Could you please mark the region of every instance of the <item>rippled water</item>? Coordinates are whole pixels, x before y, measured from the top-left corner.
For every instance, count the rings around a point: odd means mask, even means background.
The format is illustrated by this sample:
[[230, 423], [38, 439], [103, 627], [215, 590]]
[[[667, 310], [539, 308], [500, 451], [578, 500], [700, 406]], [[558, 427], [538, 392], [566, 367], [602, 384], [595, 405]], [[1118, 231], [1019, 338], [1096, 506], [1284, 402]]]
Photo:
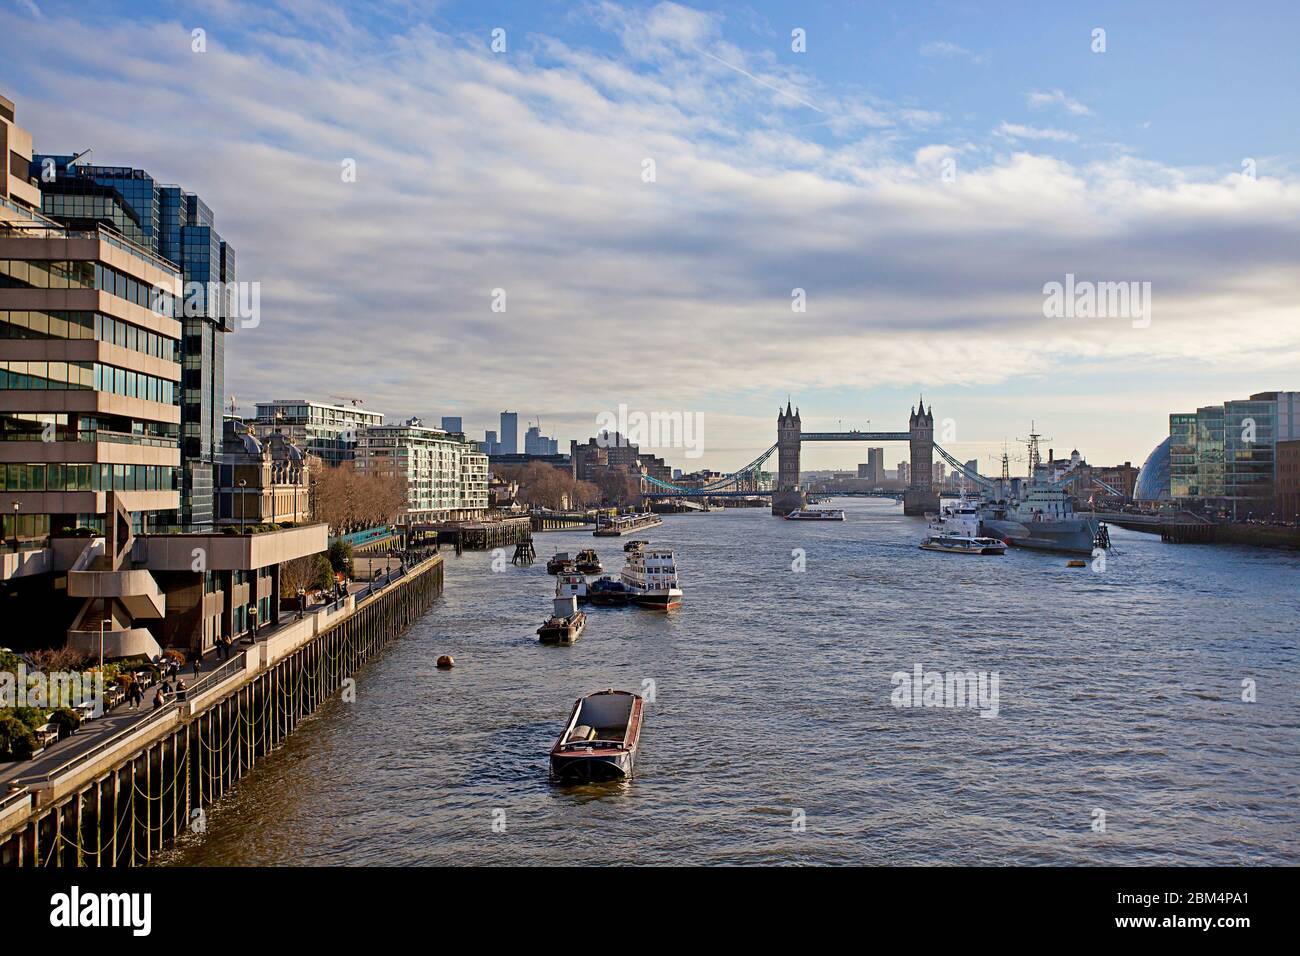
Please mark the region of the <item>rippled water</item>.
[[[934, 554], [916, 548], [925, 526], [888, 500], [843, 500], [847, 523], [797, 524], [746, 509], [673, 517], [645, 537], [677, 550], [687, 603], [670, 616], [639, 609], [593, 609], [586, 633], [573, 648], [539, 646], [534, 630], [549, 608], [554, 579], [545, 573], [546, 554], [596, 544], [609, 572], [622, 567], [622, 543], [576, 532], [537, 535], [539, 563], [494, 574], [488, 553], [449, 554], [444, 599], [358, 677], [357, 703], [330, 702], [212, 811], [204, 837], [190, 836], [164, 860], [173, 864], [692, 863], [1300, 863], [1300, 695], [1297, 690], [1300, 556], [1276, 551], [1162, 544], [1155, 536], [1112, 530], [1118, 551], [1103, 574], [1065, 567], [1065, 557], [1012, 551], [1000, 559]], [[546, 755], [578, 694], [609, 687], [637, 690], [654, 681], [634, 782], [568, 790], [548, 783]], [[891, 673], [924, 668], [999, 672], [999, 716], [987, 720], [971, 709], [895, 709]], [[457, 658], [453, 672], [436, 671], [433, 660], [445, 652]], [[791, 572], [793, 547], [805, 551], [806, 572]], [[1256, 681], [1258, 702], [1241, 701], [1246, 678]], [[1093, 832], [1097, 809], [1105, 811], [1105, 833]]]

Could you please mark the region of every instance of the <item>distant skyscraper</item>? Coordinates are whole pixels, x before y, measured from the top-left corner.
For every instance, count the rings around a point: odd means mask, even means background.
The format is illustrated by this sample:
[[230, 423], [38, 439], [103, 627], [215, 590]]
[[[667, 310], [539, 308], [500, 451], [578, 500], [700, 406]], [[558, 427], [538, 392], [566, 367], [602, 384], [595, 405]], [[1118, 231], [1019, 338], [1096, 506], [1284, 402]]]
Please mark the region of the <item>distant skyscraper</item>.
[[500, 455], [500, 445], [496, 431], [489, 430], [485, 432], [485, 440], [479, 445], [484, 454], [494, 457]]
[[501, 454], [512, 455], [518, 453], [518, 412], [503, 411], [500, 415], [500, 437], [499, 441]]
[[443, 416], [441, 420], [441, 427], [444, 431], [456, 433], [463, 433], [463, 427], [462, 418], [458, 416]]

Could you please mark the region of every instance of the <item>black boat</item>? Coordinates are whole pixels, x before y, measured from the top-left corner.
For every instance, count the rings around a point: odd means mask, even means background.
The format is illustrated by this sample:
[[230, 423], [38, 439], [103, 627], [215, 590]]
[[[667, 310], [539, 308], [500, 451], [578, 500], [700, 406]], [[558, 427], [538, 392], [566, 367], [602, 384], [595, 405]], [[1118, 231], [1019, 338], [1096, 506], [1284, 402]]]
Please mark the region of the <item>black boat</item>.
[[607, 690], [578, 699], [562, 732], [549, 754], [552, 777], [561, 783], [586, 783], [632, 778], [642, 722], [643, 699], [639, 696], [625, 691]]
[[553, 575], [565, 570], [576, 570], [574, 559], [570, 556], [568, 552], [558, 552], [547, 560], [547, 573]]
[[576, 570], [584, 574], [600, 574], [603, 570], [598, 554], [591, 548], [580, 550], [574, 561]]
[[632, 591], [621, 581], [609, 576], [604, 576], [587, 586], [587, 599], [589, 603], [601, 606], [625, 606], [632, 600]]

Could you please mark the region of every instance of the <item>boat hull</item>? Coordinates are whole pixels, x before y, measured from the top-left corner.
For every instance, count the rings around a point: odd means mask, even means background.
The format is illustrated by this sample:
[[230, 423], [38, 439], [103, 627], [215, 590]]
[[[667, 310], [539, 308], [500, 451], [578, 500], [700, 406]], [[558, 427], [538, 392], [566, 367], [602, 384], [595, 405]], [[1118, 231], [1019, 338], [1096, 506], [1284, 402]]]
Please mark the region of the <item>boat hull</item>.
[[561, 783], [577, 783], [604, 782], [631, 778], [634, 770], [634, 756], [631, 751], [621, 750], [613, 752], [575, 752], [553, 753], [550, 759], [551, 774]]
[[918, 546], [923, 550], [946, 553], [975, 555], [980, 556], [993, 556], [1005, 554], [1006, 545], [992, 546], [966, 547], [950, 547], [938, 544], [933, 544], [929, 542], [923, 542]]
[[995, 537], [1014, 547], [1062, 553], [1092, 554], [1097, 530], [1090, 522], [1081, 520], [1065, 521], [1020, 522], [1000, 519], [987, 519], [982, 522], [982, 530], [985, 535]]
[[571, 645], [579, 639], [585, 629], [586, 617], [580, 614], [578, 619], [565, 622], [561, 624], [553, 624], [548, 622], [539, 627], [537, 631], [541, 644]]
[[655, 610], [669, 611], [680, 607], [683, 595], [681, 591], [675, 589], [671, 591], [658, 591], [633, 594], [632, 601], [639, 606]]

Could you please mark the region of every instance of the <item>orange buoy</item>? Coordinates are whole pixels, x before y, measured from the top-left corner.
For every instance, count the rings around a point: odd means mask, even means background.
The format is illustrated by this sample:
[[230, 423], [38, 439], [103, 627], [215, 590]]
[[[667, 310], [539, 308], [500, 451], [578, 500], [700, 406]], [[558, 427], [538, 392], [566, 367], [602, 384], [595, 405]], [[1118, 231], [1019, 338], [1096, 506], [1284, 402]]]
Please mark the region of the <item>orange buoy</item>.
[[437, 658], [436, 665], [438, 669], [451, 669], [455, 665], [454, 658], [450, 655], [442, 655]]

